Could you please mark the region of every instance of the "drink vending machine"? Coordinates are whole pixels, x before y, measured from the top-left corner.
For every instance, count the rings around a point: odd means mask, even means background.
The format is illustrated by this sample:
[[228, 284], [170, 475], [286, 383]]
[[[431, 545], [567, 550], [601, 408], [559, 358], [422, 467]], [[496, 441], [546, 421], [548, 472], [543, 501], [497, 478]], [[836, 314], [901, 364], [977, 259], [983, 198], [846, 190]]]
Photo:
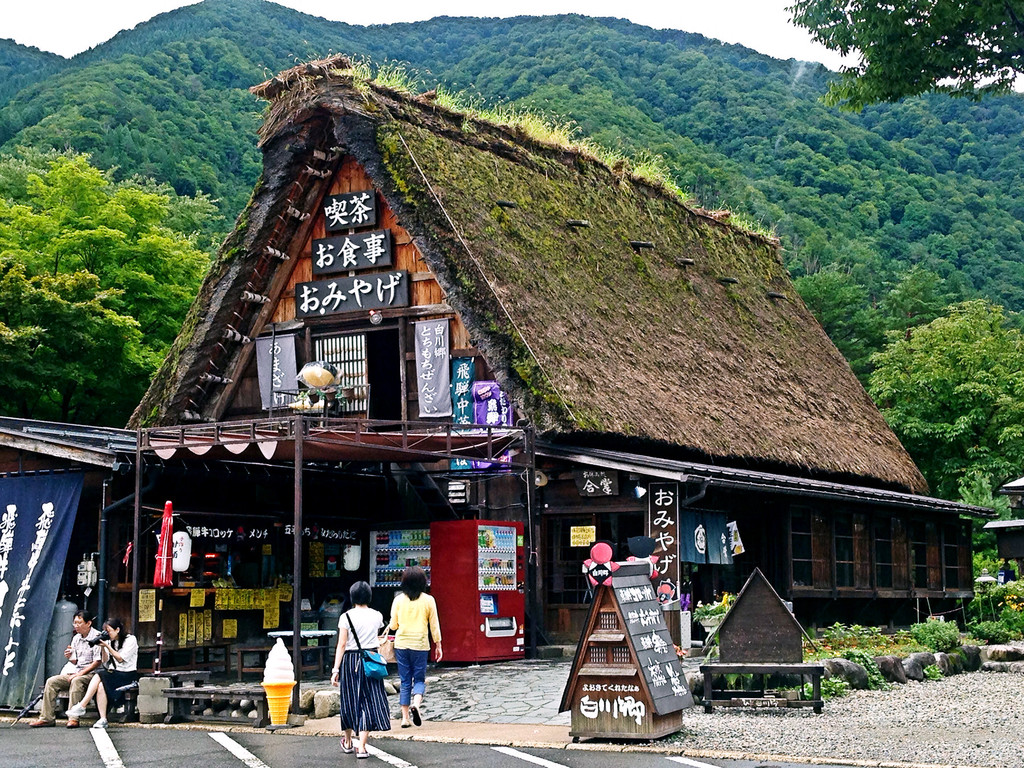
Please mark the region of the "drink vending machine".
[[525, 654], [524, 618], [525, 614], [525, 555], [522, 523], [473, 520], [434, 522], [430, 527], [431, 573], [431, 594], [436, 598], [443, 641], [443, 656], [445, 661], [471, 662], [523, 658]]

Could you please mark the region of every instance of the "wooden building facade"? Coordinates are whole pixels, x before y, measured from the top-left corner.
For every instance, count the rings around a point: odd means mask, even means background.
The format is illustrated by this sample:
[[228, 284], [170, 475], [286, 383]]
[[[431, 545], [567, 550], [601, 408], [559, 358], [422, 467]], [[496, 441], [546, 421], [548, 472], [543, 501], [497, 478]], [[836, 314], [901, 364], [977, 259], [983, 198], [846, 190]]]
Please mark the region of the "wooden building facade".
[[[734, 227], [725, 213], [693, 208], [667, 189], [577, 150], [537, 142], [515, 126], [493, 125], [441, 107], [431, 100], [360, 81], [343, 56], [293, 68], [252, 90], [271, 103], [261, 135], [265, 171], [208, 276], [174, 347], [132, 419], [145, 435], [179, 427], [182, 443], [168, 454], [185, 465], [213, 462], [225, 444], [206, 454], [197, 442], [219, 425], [286, 418], [302, 398], [291, 367], [322, 360], [339, 368], [338, 393], [321, 418], [349, 435], [381, 430], [383, 421], [406, 433], [470, 429], [473, 423], [524, 429], [504, 462], [460, 460], [448, 445], [434, 452], [382, 455], [364, 442], [304, 458], [324, 478], [319, 494], [358, 539], [376, 530], [458, 517], [523, 521], [532, 571], [524, 586], [538, 601], [530, 621], [545, 639], [577, 637], [590, 598], [580, 567], [589, 549], [571, 531], [592, 527], [595, 539], [611, 541], [624, 558], [629, 537], [651, 533], [651, 489], [669, 482], [680, 493], [681, 509], [737, 524], [746, 551], [730, 564], [692, 561], [671, 576], [700, 600], [738, 588], [756, 565], [805, 622], [905, 620], [951, 610], [971, 595], [969, 516], [983, 511], [930, 498], [923, 478], [847, 365], [792, 288], [776, 240]], [[288, 451], [276, 453], [253, 434], [235, 455], [273, 466], [298, 460]], [[261, 350], [284, 348], [288, 375], [275, 396], [267, 381], [279, 359], [261, 360]], [[463, 400], [483, 381], [493, 407], [469, 415]], [[434, 347], [416, 336], [424, 320], [445, 331], [445, 342]], [[375, 489], [359, 497], [331, 493], [332, 482]], [[443, 397], [429, 389], [437, 369], [445, 370]], [[605, 482], [597, 491], [580, 483], [588, 471]], [[206, 506], [226, 505], [214, 490]], [[263, 512], [283, 515], [280, 502]], [[472, 373], [459, 381], [459, 363]]]

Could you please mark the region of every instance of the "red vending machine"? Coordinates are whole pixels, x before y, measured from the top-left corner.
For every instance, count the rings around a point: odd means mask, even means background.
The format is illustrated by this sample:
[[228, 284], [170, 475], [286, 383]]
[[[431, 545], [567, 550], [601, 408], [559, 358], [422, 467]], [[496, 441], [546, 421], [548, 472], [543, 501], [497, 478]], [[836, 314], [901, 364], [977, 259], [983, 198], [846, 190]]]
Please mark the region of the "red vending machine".
[[525, 612], [525, 554], [523, 544], [523, 525], [519, 523], [473, 520], [432, 523], [430, 527], [431, 567], [431, 594], [436, 598], [443, 642], [443, 661], [471, 662], [523, 658], [525, 654], [524, 618]]

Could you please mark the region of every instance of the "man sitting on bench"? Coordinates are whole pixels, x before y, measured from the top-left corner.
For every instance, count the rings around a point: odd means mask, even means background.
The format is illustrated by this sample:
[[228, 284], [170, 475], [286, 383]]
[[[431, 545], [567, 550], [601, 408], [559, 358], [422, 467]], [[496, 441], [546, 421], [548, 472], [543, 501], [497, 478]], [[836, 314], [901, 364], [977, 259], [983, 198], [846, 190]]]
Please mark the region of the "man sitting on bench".
[[[100, 665], [100, 650], [94, 641], [99, 637], [99, 633], [92, 627], [93, 619], [84, 609], [74, 614], [73, 623], [74, 632], [71, 642], [64, 652], [68, 662], [60, 673], [47, 679], [44, 688], [40, 717], [29, 725], [34, 728], [55, 726], [55, 705], [58, 695], [66, 690], [69, 695], [69, 707], [77, 704], [84, 694], [92, 678], [94, 670]], [[68, 715], [67, 728], [79, 728], [78, 718]]]

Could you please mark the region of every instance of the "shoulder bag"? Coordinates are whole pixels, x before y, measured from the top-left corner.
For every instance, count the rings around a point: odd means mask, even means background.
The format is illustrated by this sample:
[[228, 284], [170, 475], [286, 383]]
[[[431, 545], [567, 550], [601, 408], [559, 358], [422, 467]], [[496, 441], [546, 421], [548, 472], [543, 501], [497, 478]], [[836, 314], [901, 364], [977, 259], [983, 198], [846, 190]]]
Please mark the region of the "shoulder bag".
[[362, 649], [350, 615], [346, 614], [346, 618], [349, 624], [356, 644], [361, 654], [364, 676], [369, 679], [382, 680], [388, 676], [387, 667], [386, 662], [380, 654], [366, 649]]

